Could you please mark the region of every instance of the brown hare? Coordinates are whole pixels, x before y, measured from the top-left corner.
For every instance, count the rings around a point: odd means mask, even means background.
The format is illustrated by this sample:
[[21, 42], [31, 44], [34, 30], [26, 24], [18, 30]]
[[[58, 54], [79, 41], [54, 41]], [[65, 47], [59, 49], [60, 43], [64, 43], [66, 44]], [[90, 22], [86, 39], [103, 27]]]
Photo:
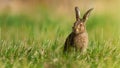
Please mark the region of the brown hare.
[[94, 8], [89, 9], [83, 16], [84, 17], [80, 18], [80, 12], [78, 7], [75, 7], [76, 19], [76, 20], [72, 28], [72, 32], [71, 33], [67, 38], [64, 45], [64, 52], [69, 51], [70, 47], [72, 47], [76, 50], [75, 51], [85, 52], [88, 46], [88, 34], [86, 30], [86, 20], [87, 20], [90, 13], [93, 9]]

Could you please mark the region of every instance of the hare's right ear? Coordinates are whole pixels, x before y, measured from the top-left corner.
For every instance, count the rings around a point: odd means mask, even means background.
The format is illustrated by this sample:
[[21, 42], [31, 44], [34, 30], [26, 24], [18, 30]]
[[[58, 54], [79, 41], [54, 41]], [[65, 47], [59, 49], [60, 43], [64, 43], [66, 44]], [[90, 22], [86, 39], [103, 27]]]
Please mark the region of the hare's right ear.
[[89, 16], [91, 11], [94, 9], [92, 8], [90, 9], [84, 14], [83, 19], [84, 23], [88, 18]]
[[79, 21], [80, 19], [80, 12], [78, 7], [75, 7], [75, 11], [76, 17], [76, 21]]

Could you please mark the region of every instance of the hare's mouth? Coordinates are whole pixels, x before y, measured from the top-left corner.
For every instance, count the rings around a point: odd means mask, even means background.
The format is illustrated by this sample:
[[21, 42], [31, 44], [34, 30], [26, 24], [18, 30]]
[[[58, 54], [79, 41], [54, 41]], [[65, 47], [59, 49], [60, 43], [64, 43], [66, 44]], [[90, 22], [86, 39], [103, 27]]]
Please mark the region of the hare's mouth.
[[75, 29], [74, 32], [75, 34], [79, 34], [84, 32], [86, 30], [82, 29]]
[[77, 34], [81, 31], [78, 29], [76, 29], [73, 31]]
[[79, 33], [80, 32], [79, 29], [76, 29], [76, 32]]

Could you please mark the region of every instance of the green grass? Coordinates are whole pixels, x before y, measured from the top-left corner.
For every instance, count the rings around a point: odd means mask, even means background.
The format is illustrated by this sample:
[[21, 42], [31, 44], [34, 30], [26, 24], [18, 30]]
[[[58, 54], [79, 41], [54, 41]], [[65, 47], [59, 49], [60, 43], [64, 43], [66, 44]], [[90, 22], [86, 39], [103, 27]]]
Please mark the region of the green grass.
[[79, 53], [74, 53], [64, 55], [62, 52], [64, 42], [67, 36], [71, 31], [71, 28], [73, 24], [74, 20], [66, 17], [58, 17], [57, 15], [55, 19], [51, 14], [47, 13], [40, 13], [44, 15], [40, 16], [40, 19], [33, 19], [25, 15], [12, 15], [6, 14], [0, 15], [1, 34], [0, 45], [0, 68], [51, 68], [49, 67], [54, 68], [120, 68], [120, 42], [120, 38], [118, 29], [119, 27], [118, 23], [120, 22], [115, 19], [111, 17], [113, 16], [107, 15], [95, 15], [95, 14], [91, 16], [90, 17], [87, 23], [87, 28], [89, 36], [89, 46], [86, 54], [82, 55]]

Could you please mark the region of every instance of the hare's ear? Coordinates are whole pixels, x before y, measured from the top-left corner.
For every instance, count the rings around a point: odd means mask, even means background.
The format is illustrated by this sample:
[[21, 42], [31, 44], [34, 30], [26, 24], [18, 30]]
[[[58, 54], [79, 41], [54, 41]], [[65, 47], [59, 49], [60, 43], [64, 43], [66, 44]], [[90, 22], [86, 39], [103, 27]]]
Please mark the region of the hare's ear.
[[92, 8], [90, 9], [84, 14], [83, 18], [83, 22], [85, 22], [88, 18], [90, 14], [90, 12], [94, 9]]
[[80, 19], [80, 12], [78, 7], [75, 7], [75, 11], [76, 17], [76, 21], [79, 21]]

